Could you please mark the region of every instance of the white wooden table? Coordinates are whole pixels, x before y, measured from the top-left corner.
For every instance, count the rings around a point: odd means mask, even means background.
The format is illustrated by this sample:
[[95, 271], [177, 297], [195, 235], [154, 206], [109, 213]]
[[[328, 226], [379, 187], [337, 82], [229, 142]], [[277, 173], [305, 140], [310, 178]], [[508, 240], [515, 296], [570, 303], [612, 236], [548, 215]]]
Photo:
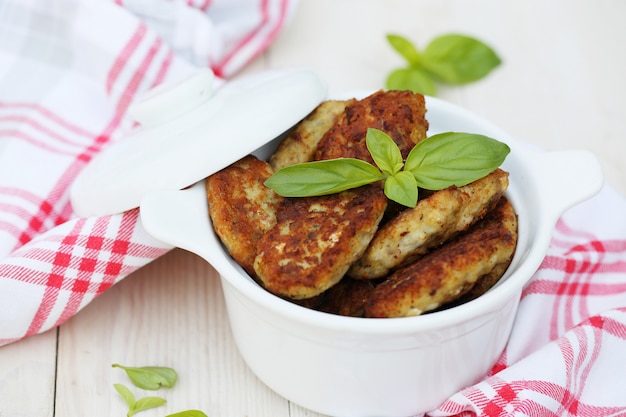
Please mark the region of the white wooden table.
[[[504, 64], [483, 81], [464, 87], [442, 88], [438, 96], [469, 108], [519, 138], [549, 149], [591, 148], [603, 163], [608, 183], [626, 195], [626, 122], [626, 48], [626, 3], [622, 0], [471, 0], [302, 0], [293, 22], [270, 49], [245, 70], [251, 72], [270, 67], [307, 66], [317, 71], [327, 82], [331, 91], [382, 88], [386, 74], [403, 62], [385, 42], [386, 33], [400, 33], [422, 46], [439, 34], [455, 32], [476, 36], [496, 48]], [[318, 416], [274, 394], [251, 374], [237, 352], [229, 330], [220, 285], [213, 269], [194, 255], [176, 249], [117, 284], [58, 329], [0, 348], [0, 417], [48, 417], [125, 416], [126, 406], [111, 385], [117, 382], [128, 383], [125, 375], [110, 364], [173, 366], [179, 373], [179, 380], [174, 390], [157, 392], [168, 400], [168, 405], [138, 414], [147, 417], [155, 417], [193, 408], [202, 410], [210, 417], [245, 417]]]

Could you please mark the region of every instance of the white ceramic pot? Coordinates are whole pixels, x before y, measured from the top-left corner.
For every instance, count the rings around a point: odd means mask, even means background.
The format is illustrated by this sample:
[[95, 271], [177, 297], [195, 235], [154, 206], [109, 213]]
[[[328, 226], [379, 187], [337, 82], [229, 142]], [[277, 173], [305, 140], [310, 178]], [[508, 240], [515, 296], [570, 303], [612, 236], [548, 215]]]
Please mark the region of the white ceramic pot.
[[[445, 131], [459, 131], [484, 134], [507, 143], [512, 149], [503, 166], [510, 174], [510, 186], [507, 194], [519, 215], [519, 241], [512, 264], [497, 286], [476, 300], [448, 310], [411, 318], [375, 319], [343, 317], [310, 310], [285, 301], [263, 290], [231, 259], [212, 230], [207, 210], [204, 186], [202, 182], [186, 190], [155, 192], [144, 199], [141, 205], [142, 220], [147, 231], [159, 239], [195, 253], [207, 260], [220, 274], [233, 334], [241, 354], [253, 372], [272, 389], [289, 400], [320, 413], [341, 417], [392, 416], [409, 416], [434, 409], [452, 394], [484, 377], [505, 347], [513, 325], [522, 289], [540, 265], [548, 247], [555, 222], [566, 209], [598, 192], [602, 185], [602, 173], [596, 158], [586, 151], [542, 152], [519, 143], [495, 127], [463, 109], [435, 98], [427, 98], [429, 135]], [[267, 157], [277, 144], [275, 139], [255, 152], [259, 157]]]

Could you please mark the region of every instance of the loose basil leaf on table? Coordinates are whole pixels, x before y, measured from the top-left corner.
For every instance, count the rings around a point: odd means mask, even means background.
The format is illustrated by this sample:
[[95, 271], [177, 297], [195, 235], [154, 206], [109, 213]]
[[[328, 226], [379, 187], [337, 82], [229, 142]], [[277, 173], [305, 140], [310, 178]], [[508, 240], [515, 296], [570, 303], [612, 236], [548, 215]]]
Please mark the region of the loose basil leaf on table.
[[449, 84], [463, 84], [476, 81], [486, 76], [493, 69], [501, 64], [501, 60], [489, 46], [474, 38], [456, 34], [451, 34], [437, 37], [424, 49], [422, 62], [423, 66], [439, 80]]
[[124, 400], [128, 407], [127, 417], [132, 417], [135, 413], [151, 408], [157, 407], [162, 405], [166, 403], [166, 400], [164, 398], [152, 396], [144, 397], [136, 400], [134, 395], [127, 387], [122, 384], [113, 384], [116, 390]]
[[413, 43], [409, 40], [401, 35], [393, 34], [388, 34], [386, 37], [388, 42], [392, 47], [397, 52], [411, 65], [416, 65], [420, 64], [421, 58], [420, 53]]
[[131, 408], [135, 403], [135, 397], [133, 393], [125, 386], [122, 384], [113, 384], [115, 389], [120, 395], [123, 399], [129, 408]]
[[113, 364], [112, 367], [120, 368], [124, 370], [135, 386], [148, 390], [156, 390], [163, 386], [170, 388], [174, 385], [177, 379], [177, 374], [175, 370], [171, 368], [165, 367], [148, 366], [142, 367], [130, 367], [117, 364]]
[[422, 68], [418, 67], [409, 67], [393, 70], [388, 76], [386, 82], [386, 88], [389, 90], [408, 90], [431, 96], [435, 96], [437, 92], [437, 87], [432, 76]]
[[197, 410], [187, 410], [180, 412], [176, 413], [167, 415], [166, 417], [208, 417], [204, 412]]
[[164, 398], [152, 396], [144, 397], [138, 399], [135, 403], [133, 407], [129, 410], [128, 417], [130, 417], [137, 412], [160, 406], [165, 404], [167, 402]]
[[408, 90], [432, 96], [436, 95], [437, 89], [437, 82], [454, 85], [470, 83], [479, 80], [487, 75], [495, 68], [501, 64], [501, 59], [491, 47], [478, 39], [460, 34], [447, 34], [434, 38], [422, 52], [409, 40], [401, 35], [393, 34], [388, 34], [386, 38], [391, 47], [403, 57], [407, 64], [405, 67], [392, 70], [387, 76], [385, 86], [388, 90]]

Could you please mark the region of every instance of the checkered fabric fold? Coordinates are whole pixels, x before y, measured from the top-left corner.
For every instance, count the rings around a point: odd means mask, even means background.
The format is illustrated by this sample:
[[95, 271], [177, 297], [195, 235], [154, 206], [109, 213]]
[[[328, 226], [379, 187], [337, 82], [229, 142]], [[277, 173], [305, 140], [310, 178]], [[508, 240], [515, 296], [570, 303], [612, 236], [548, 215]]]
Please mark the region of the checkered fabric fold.
[[132, 100], [157, 84], [182, 78], [200, 67], [210, 67], [222, 80], [231, 77], [268, 46], [288, 20], [295, 7], [295, 0], [194, 0], [190, 1], [94, 0], [3, 0], [0, 4], [0, 346], [60, 325], [108, 288], [138, 268], [172, 249], [149, 236], [140, 226], [137, 209], [118, 215], [94, 218], [77, 218], [69, 202], [69, 186], [80, 171], [104, 146], [125, 136], [134, 124], [124, 113]]
[[557, 224], [549, 250], [541, 266], [523, 292], [519, 311], [509, 343], [498, 361], [484, 379], [454, 395], [436, 410], [427, 414], [431, 417], [456, 416], [549, 416], [626, 416], [626, 215], [626, 200], [608, 186], [599, 195], [567, 211]]

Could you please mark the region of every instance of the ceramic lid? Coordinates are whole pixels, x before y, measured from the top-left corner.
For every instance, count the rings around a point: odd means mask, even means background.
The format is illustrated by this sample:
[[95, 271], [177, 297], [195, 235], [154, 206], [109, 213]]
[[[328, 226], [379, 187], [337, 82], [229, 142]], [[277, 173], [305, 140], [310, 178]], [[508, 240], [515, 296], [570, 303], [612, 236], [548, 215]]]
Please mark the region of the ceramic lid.
[[179, 190], [195, 183], [240, 159], [285, 132], [312, 111], [326, 96], [326, 86], [316, 74], [306, 69], [298, 69], [263, 72], [232, 81], [213, 91], [214, 77], [210, 70], [204, 69], [177, 83], [156, 87], [131, 106], [129, 113], [140, 125], [125, 138], [111, 145], [96, 156], [81, 172], [72, 185], [70, 198], [75, 212], [82, 217], [108, 215], [125, 211], [139, 206], [142, 199], [151, 192], [162, 190]]

